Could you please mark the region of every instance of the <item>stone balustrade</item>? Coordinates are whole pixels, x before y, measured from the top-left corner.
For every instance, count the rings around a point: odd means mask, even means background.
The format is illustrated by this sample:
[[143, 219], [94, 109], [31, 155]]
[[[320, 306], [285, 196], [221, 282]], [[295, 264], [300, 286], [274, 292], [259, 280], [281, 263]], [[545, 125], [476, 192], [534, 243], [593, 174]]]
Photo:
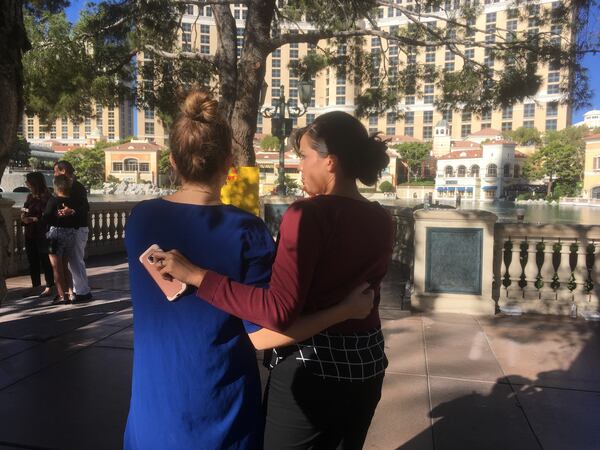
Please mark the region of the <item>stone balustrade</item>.
[[572, 225], [542, 225], [497, 223], [495, 227], [494, 246], [494, 295], [498, 300], [498, 307], [506, 310], [513, 309], [529, 312], [566, 315], [571, 313], [573, 307], [580, 313], [599, 311], [600, 284], [599, 269], [596, 262], [600, 243], [600, 226]]
[[[132, 209], [138, 202], [92, 202], [90, 206], [90, 219], [88, 243], [86, 250], [87, 255], [100, 255], [124, 252], [124, 230], [127, 219]], [[26, 273], [28, 268], [25, 246], [25, 231], [20, 219], [20, 208], [12, 207], [10, 211], [11, 216], [9, 225], [11, 237], [9, 252], [8, 276]]]

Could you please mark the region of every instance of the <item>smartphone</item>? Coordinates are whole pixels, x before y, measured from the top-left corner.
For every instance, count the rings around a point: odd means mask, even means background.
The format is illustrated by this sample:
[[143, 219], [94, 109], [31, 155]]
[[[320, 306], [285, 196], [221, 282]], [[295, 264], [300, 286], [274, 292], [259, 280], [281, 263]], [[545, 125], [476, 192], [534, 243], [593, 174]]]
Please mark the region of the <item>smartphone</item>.
[[187, 289], [187, 285], [184, 283], [175, 279], [169, 280], [164, 279], [159, 272], [158, 260], [152, 254], [157, 251], [162, 251], [158, 245], [152, 244], [139, 258], [140, 262], [146, 269], [151, 276], [165, 295], [168, 301], [173, 301], [180, 297]]

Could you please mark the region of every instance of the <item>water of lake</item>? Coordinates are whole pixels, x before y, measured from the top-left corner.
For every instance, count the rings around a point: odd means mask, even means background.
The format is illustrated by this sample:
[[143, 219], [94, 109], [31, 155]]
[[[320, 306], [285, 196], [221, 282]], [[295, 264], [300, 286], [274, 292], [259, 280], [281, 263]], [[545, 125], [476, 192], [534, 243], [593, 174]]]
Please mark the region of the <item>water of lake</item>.
[[[555, 224], [564, 223], [592, 225], [600, 224], [600, 207], [565, 205], [516, 204], [512, 202], [505, 201], [481, 202], [467, 201], [463, 199], [460, 210], [475, 209], [489, 211], [497, 215], [500, 222], [516, 222], [516, 209], [521, 207], [525, 212], [525, 223], [546, 223]], [[153, 198], [153, 196], [137, 195], [89, 195], [90, 202], [113, 202], [126, 201], [135, 202]], [[413, 200], [381, 200], [380, 203], [387, 206], [411, 207], [420, 202]], [[22, 193], [2, 193], [2, 197], [11, 199], [15, 201], [15, 206], [22, 206], [28, 194]], [[449, 201], [447, 204], [454, 205]]]

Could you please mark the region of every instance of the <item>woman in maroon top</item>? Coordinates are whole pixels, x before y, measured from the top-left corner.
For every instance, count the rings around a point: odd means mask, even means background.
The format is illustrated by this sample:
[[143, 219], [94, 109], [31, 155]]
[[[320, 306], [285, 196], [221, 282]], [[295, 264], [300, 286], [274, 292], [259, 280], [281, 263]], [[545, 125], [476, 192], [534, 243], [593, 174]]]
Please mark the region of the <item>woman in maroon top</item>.
[[[313, 123], [298, 133], [300, 164], [304, 189], [312, 197], [293, 203], [282, 219], [277, 250], [269, 288], [260, 288], [237, 283], [219, 274], [194, 266], [176, 251], [162, 253], [163, 273], [198, 287], [197, 296], [226, 312], [277, 331], [284, 331], [300, 314], [312, 312], [331, 306], [366, 279], [375, 290], [375, 300], [378, 305], [380, 284], [387, 270], [392, 254], [394, 229], [391, 217], [378, 203], [368, 201], [359, 193], [356, 180], [372, 186], [389, 162], [385, 144], [375, 136], [369, 136], [363, 125], [351, 115], [341, 112], [331, 112], [318, 117]], [[373, 308], [371, 314], [364, 320], [350, 320], [331, 327], [301, 343], [274, 349], [271, 361], [271, 372], [266, 396], [267, 414], [265, 449], [340, 448], [361, 449], [380, 396], [387, 361], [377, 308]]]
[[46, 238], [47, 224], [42, 217], [47, 203], [51, 196], [47, 187], [44, 176], [41, 172], [31, 172], [26, 175], [26, 184], [29, 188], [31, 192], [27, 197], [22, 210], [21, 220], [25, 227], [25, 244], [32, 284], [34, 289], [41, 285], [40, 272], [40, 268], [44, 271], [44, 275], [46, 284], [45, 288], [39, 295], [40, 298], [50, 296], [54, 282], [53, 272], [50, 263], [48, 253], [48, 243]]

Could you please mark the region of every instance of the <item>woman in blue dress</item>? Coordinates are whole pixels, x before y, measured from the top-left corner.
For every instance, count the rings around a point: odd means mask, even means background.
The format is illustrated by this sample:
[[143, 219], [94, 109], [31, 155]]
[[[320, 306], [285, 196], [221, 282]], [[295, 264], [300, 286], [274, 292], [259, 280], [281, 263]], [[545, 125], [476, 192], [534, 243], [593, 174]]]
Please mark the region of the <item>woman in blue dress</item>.
[[207, 91], [197, 88], [189, 93], [171, 130], [171, 162], [180, 177], [182, 186], [175, 194], [163, 198], [142, 202], [135, 207], [127, 223], [125, 241], [128, 254], [134, 317], [134, 353], [131, 402], [124, 439], [124, 448], [129, 450], [242, 449], [258, 449], [262, 448], [263, 424], [260, 381], [255, 351], [304, 339], [333, 324], [351, 318], [361, 318], [369, 315], [373, 292], [362, 293], [366, 286], [355, 290], [348, 300], [326, 310], [299, 319], [285, 332], [280, 334], [243, 321], [195, 298], [193, 291], [170, 303], [137, 258], [151, 245], [156, 244], [163, 249], [179, 249], [195, 265], [209, 268], [242, 283], [263, 286], [268, 284], [275, 250], [273, 240], [264, 223], [254, 216], [220, 202], [220, 189], [226, 180], [227, 170], [231, 162], [231, 129], [217, 112], [218, 104]]

